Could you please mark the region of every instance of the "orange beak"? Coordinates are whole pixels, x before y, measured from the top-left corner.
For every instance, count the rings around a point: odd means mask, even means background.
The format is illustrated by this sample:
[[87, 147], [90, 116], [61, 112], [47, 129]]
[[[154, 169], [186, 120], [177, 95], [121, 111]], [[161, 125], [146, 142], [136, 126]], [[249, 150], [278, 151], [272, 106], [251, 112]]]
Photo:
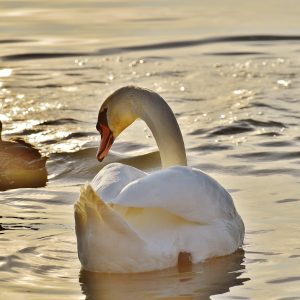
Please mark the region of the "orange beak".
[[101, 138], [100, 145], [98, 149], [96, 157], [101, 162], [107, 155], [114, 141], [113, 133], [111, 131], [108, 126], [106, 126], [103, 124], [100, 125], [101, 131], [100, 130], [101, 136]]

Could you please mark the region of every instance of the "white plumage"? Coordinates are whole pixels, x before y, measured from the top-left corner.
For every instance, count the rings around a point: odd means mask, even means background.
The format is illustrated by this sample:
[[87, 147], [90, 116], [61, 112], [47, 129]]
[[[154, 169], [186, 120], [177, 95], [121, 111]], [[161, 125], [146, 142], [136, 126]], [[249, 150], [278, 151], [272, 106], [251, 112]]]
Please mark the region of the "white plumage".
[[[117, 163], [113, 163], [106, 166], [98, 173], [91, 183], [82, 187], [79, 200], [75, 206], [75, 216], [79, 258], [84, 269], [92, 271], [120, 273], [131, 272], [142, 272], [162, 269], [177, 265], [179, 253], [190, 253], [192, 263], [198, 263], [210, 257], [226, 255], [233, 252], [242, 245], [244, 234], [244, 225], [234, 206], [233, 200], [227, 191], [216, 181], [208, 175], [197, 169], [184, 166], [173, 166], [148, 174], [133, 167]], [[135, 89], [131, 87], [126, 89]]]

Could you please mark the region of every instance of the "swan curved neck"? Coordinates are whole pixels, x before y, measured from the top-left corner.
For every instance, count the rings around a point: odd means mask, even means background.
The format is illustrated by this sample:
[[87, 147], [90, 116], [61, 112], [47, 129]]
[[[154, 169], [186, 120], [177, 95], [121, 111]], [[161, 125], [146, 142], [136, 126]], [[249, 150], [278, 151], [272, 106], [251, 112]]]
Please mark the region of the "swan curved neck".
[[156, 93], [149, 90], [137, 89], [133, 97], [131, 97], [131, 102], [132, 108], [137, 117], [145, 121], [152, 133], [155, 139], [160, 152], [162, 168], [165, 168], [177, 165], [187, 166], [187, 160], [183, 138], [177, 121], [171, 109], [162, 97], [161, 97]]

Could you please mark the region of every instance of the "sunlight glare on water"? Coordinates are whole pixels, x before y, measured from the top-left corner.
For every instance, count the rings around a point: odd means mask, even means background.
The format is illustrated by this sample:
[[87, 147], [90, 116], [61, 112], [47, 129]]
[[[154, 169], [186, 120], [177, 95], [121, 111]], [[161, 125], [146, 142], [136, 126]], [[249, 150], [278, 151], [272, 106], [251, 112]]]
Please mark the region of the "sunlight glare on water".
[[[300, 63], [299, 4], [297, 0], [279, 1], [216, 1], [124, 1], [66, 1], [17, 1], [3, 0], [1, 4], [0, 61], [0, 119], [3, 123], [3, 140], [15, 136], [25, 137], [47, 156], [48, 183], [46, 187], [9, 190], [0, 193], [0, 298], [7, 299], [208, 299], [300, 299], [299, 184], [300, 169], [299, 152], [300, 141], [299, 128]], [[123, 275], [91, 273], [81, 270], [77, 254], [73, 209], [81, 185], [90, 180], [108, 162], [122, 162], [150, 172], [159, 168], [159, 158], [153, 135], [142, 121], [137, 121], [119, 136], [106, 160], [100, 164], [95, 157], [100, 137], [95, 128], [99, 108], [103, 99], [117, 88], [133, 83], [154, 90], [165, 98], [175, 113], [184, 137], [189, 165], [201, 169], [216, 178], [232, 194], [236, 206], [245, 223], [246, 233], [243, 249], [229, 256], [212, 259], [186, 270], [175, 268], [152, 273]]]

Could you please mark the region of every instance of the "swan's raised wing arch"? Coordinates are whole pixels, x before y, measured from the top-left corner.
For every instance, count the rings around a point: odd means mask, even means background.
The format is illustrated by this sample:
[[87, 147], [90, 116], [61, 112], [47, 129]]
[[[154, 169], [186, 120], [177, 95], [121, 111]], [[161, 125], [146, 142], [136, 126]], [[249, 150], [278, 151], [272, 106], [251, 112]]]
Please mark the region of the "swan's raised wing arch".
[[120, 165], [112, 171], [108, 172], [102, 177], [100, 189], [96, 189], [105, 202], [125, 207], [152, 208], [161, 208], [171, 213], [181, 217], [189, 221], [209, 224], [217, 219], [223, 219], [232, 218], [236, 213], [236, 211], [231, 197], [225, 189], [213, 179], [199, 170], [185, 167], [174, 167], [158, 171], [146, 176], [146, 173], [128, 166]]

